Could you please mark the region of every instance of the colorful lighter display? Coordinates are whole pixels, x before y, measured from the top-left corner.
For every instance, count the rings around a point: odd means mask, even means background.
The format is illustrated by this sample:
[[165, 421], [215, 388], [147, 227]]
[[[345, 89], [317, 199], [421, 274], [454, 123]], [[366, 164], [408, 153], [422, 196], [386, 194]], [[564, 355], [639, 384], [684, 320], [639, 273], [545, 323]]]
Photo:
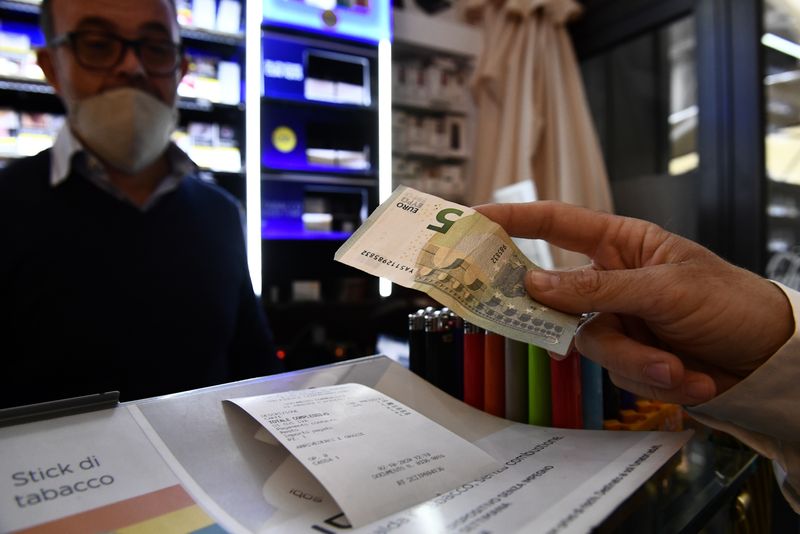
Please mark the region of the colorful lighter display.
[[496, 416], [522, 423], [563, 428], [598, 430], [683, 430], [681, 406], [636, 398], [613, 385], [602, 368], [573, 349], [566, 357], [560, 360], [553, 359], [544, 349], [518, 342], [484, 330], [464, 321], [447, 308], [436, 310], [430, 307], [409, 315], [409, 369], [449, 394], [474, 407]]

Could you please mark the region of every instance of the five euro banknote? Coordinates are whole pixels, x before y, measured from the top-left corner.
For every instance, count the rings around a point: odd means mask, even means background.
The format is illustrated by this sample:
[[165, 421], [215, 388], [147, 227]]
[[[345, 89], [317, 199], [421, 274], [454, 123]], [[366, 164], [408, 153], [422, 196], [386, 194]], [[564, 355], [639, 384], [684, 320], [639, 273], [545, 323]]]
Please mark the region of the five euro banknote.
[[520, 251], [502, 227], [473, 209], [401, 185], [334, 254], [336, 260], [374, 275], [386, 278], [397, 284], [422, 291], [440, 303], [450, 308], [466, 320], [488, 330], [516, 340], [536, 345], [559, 354], [566, 354], [575, 332], [579, 317], [556, 311], [533, 300], [526, 292], [523, 281], [526, 271], [539, 268]]

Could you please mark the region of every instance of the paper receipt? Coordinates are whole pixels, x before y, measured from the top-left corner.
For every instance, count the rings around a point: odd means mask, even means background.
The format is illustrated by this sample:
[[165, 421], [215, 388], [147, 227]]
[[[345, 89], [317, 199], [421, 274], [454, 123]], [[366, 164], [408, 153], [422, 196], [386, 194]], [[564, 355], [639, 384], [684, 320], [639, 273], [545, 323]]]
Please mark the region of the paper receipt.
[[336, 501], [354, 527], [359, 527], [427, 500], [477, 478], [497, 467], [496, 461], [484, 451], [403, 404], [369, 387], [358, 384], [343, 384], [331, 386], [235, 399], [229, 399], [257, 420], [313, 474]]

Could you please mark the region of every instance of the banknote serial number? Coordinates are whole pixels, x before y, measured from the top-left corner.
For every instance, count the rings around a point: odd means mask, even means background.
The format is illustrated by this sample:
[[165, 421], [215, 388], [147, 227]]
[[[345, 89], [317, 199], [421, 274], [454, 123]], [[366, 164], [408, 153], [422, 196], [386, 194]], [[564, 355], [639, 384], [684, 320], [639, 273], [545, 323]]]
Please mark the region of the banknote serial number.
[[490, 260], [492, 264], [497, 264], [500, 259], [505, 251], [508, 249], [507, 245], [503, 244], [498, 248], [498, 250], [491, 256]]
[[361, 251], [361, 256], [363, 256], [388, 267], [397, 269], [403, 272], [414, 273], [414, 268], [412, 267], [395, 261], [384, 257], [381, 255], [365, 249]]

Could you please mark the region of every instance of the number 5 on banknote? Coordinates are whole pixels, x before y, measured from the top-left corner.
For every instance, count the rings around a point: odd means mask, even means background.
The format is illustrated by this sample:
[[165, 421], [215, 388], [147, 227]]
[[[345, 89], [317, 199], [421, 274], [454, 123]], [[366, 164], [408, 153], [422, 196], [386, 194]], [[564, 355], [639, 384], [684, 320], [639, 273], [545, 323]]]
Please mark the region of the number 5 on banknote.
[[549, 308], [528, 297], [523, 282], [525, 273], [531, 269], [538, 269], [518, 248], [500, 226], [472, 209], [401, 185], [334, 254], [336, 260], [374, 275], [387, 278], [398, 284], [422, 291], [474, 324], [513, 339], [537, 345], [560, 354], [566, 354], [576, 329], [579, 318]]
[[454, 208], [446, 208], [439, 211], [436, 215], [436, 219], [442, 226], [428, 225], [426, 228], [444, 234], [452, 227], [456, 220], [449, 220], [446, 215], [453, 214], [460, 217], [464, 213], [462, 210]]

